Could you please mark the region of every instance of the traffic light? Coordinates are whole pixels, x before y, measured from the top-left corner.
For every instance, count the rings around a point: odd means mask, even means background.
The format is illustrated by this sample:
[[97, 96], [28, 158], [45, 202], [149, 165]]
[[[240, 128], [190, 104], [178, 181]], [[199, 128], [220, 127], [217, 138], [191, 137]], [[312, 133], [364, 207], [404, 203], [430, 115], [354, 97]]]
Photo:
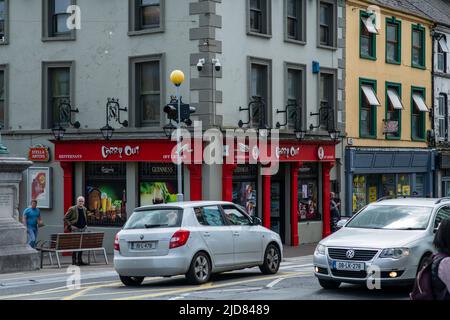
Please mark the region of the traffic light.
[[[184, 123], [189, 126], [193, 124], [190, 118], [191, 114], [192, 114], [196, 112], [196, 108], [182, 102], [181, 97], [180, 98], [180, 114], [181, 122], [185, 122]], [[163, 108], [164, 111], [167, 115], [169, 120], [172, 120], [178, 123], [178, 101], [175, 97], [171, 97], [171, 102]]]
[[166, 113], [169, 120], [174, 120], [172, 121], [178, 122], [178, 102], [176, 98], [172, 97], [170, 103], [165, 106], [163, 110]]

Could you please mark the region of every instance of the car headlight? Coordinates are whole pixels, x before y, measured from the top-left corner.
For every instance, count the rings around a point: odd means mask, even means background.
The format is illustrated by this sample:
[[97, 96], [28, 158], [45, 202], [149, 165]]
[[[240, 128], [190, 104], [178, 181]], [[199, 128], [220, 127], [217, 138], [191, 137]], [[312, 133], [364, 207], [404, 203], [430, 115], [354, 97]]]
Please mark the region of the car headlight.
[[319, 244], [316, 248], [315, 253], [315, 255], [325, 255], [326, 249], [327, 248], [323, 245]]
[[381, 254], [380, 257], [381, 258], [388, 258], [399, 259], [403, 257], [409, 256], [410, 252], [411, 251], [407, 248], [391, 248], [387, 249], [384, 249]]

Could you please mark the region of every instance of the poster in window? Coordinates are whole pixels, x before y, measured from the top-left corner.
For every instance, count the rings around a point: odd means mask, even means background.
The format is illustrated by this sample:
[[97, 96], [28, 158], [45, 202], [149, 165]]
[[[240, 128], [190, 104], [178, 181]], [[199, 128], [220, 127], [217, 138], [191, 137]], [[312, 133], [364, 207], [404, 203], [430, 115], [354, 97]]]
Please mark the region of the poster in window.
[[109, 181], [88, 181], [86, 185], [86, 206], [88, 210], [88, 225], [114, 226], [121, 226], [125, 223], [127, 218], [126, 207], [126, 185], [125, 181]]
[[256, 183], [252, 182], [238, 182], [233, 184], [233, 202], [240, 205], [245, 208], [248, 214], [252, 216], [256, 216], [256, 208], [257, 204]]
[[141, 206], [159, 204], [169, 203], [177, 201], [177, 196], [176, 183], [169, 181], [167, 182], [140, 182], [140, 202]]
[[27, 199], [29, 204], [33, 199], [37, 201], [37, 207], [45, 209], [51, 209], [51, 168], [49, 167], [32, 167], [28, 169], [27, 176]]

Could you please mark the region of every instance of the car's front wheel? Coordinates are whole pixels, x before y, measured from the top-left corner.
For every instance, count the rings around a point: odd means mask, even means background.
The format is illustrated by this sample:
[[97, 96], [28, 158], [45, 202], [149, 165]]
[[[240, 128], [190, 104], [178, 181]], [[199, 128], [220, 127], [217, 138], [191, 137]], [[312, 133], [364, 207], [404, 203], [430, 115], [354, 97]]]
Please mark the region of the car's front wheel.
[[259, 267], [262, 273], [265, 274], [275, 274], [277, 273], [280, 266], [281, 254], [279, 248], [273, 244], [269, 244], [269, 245], [266, 249], [264, 256], [264, 264]]
[[211, 274], [211, 264], [208, 256], [203, 252], [198, 252], [194, 257], [192, 261], [188, 273], [185, 275], [188, 281], [193, 284], [202, 284], [208, 282], [210, 278]]
[[340, 287], [341, 283], [341, 282], [330, 280], [318, 279], [319, 281], [320, 286], [325, 289], [329, 290], [330, 289], [337, 289]]
[[123, 284], [127, 286], [140, 286], [142, 283], [144, 279], [144, 277], [133, 277], [123, 276], [119, 276]]

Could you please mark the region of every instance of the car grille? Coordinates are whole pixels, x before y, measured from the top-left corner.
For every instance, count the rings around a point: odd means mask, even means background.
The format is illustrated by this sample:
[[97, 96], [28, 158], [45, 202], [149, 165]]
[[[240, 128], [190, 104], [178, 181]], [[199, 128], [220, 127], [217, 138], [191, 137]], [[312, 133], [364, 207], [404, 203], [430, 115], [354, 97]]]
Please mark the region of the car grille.
[[363, 279], [367, 277], [367, 272], [365, 271], [346, 271], [336, 270], [332, 270], [332, 272], [333, 276], [345, 278], [352, 278]]
[[372, 260], [375, 255], [376, 255], [378, 251], [376, 250], [355, 250], [355, 254], [353, 258], [349, 259], [350, 258], [347, 258], [346, 254], [348, 250], [352, 250], [354, 249], [344, 249], [332, 248], [328, 248], [328, 254], [330, 258], [338, 260], [360, 261], [368, 261]]

